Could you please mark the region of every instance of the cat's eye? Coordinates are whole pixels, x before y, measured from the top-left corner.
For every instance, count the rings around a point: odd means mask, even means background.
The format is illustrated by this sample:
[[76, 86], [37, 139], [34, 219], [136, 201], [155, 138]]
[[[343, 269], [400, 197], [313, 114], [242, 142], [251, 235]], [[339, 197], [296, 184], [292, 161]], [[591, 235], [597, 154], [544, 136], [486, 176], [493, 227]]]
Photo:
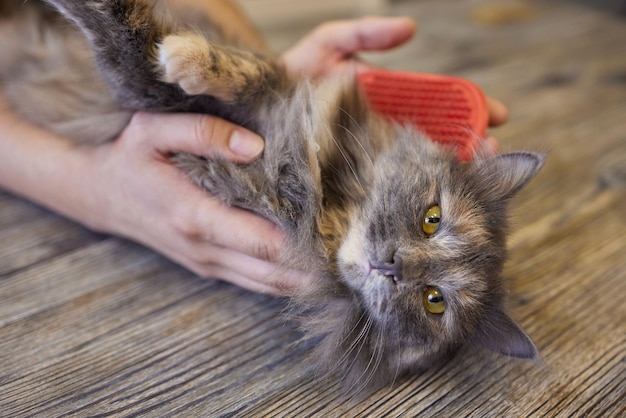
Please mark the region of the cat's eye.
[[441, 218], [441, 208], [437, 205], [433, 205], [428, 209], [424, 215], [422, 224], [422, 228], [425, 234], [430, 236], [435, 233], [438, 229], [440, 224]]
[[439, 289], [435, 287], [430, 286], [425, 289], [423, 297], [424, 305], [427, 311], [433, 314], [441, 314], [445, 311], [446, 307], [445, 301], [443, 296]]

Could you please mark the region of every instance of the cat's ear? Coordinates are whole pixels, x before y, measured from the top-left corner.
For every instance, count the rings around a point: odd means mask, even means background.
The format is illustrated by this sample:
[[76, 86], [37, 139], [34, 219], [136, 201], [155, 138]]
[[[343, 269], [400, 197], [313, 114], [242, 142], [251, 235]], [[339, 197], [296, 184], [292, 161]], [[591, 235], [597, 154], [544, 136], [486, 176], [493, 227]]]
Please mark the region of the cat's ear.
[[539, 360], [539, 353], [534, 343], [518, 324], [500, 309], [497, 309], [488, 315], [488, 319], [480, 325], [474, 337], [477, 344], [491, 351], [508, 356], [524, 359], [535, 360]]
[[507, 199], [511, 197], [532, 179], [538, 172], [543, 165], [544, 159], [544, 155], [539, 153], [525, 152], [512, 152], [498, 155], [485, 161], [477, 168], [478, 174], [482, 179], [484, 189], [490, 194], [498, 199]]

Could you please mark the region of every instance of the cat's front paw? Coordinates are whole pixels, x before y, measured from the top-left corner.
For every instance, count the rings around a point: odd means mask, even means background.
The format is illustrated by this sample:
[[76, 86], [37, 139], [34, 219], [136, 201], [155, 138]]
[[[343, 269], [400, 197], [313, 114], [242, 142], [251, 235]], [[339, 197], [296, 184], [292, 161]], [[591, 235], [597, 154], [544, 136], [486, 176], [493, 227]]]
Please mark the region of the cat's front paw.
[[162, 69], [163, 73], [162, 79], [168, 83], [177, 84], [188, 94], [192, 95], [207, 94], [212, 94], [205, 76], [205, 67], [210, 58], [208, 53], [210, 46], [204, 38], [198, 35], [192, 34], [187, 34], [183, 35], [170, 35], [164, 38], [162, 42], [158, 47], [158, 53], [159, 63]]
[[216, 97], [226, 102], [235, 102], [243, 100], [258, 93], [263, 85], [267, 84], [267, 77], [271, 72], [271, 65], [259, 59], [253, 54], [247, 51], [234, 49], [213, 44], [199, 34], [187, 33], [187, 34], [166, 36], [158, 47], [159, 63], [163, 72], [162, 80], [171, 83], [178, 84], [187, 94], [194, 95], [204, 94]]

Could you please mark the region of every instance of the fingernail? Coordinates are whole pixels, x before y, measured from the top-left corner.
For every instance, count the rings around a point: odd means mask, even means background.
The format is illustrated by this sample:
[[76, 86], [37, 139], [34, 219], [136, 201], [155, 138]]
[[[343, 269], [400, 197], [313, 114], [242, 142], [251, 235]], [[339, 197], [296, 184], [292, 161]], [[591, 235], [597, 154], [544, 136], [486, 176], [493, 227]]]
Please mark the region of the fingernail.
[[262, 139], [256, 135], [247, 132], [245, 133], [239, 130], [235, 130], [230, 138], [229, 147], [232, 152], [242, 157], [249, 158], [254, 158], [259, 156], [262, 152], [264, 147], [264, 143]]

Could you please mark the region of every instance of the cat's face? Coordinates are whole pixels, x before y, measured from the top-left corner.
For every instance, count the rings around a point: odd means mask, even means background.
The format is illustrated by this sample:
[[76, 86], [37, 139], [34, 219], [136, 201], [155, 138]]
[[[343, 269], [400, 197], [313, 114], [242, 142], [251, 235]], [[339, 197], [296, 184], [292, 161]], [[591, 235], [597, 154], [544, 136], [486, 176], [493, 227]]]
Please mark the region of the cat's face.
[[[370, 194], [362, 206], [354, 209], [349, 231], [339, 249], [338, 264], [343, 280], [354, 293], [366, 314], [378, 327], [393, 331], [394, 337], [385, 342], [385, 349], [397, 365], [412, 367], [440, 352], [446, 352], [460, 345], [474, 334], [481, 334], [492, 316], [501, 316], [500, 306], [502, 295], [501, 271], [505, 256], [505, 208], [507, 200], [536, 173], [541, 163], [536, 154], [512, 154], [481, 163], [461, 164], [432, 144], [409, 132], [402, 132], [396, 147], [376, 161]], [[527, 337], [522, 335], [509, 335], [510, 341], [516, 340], [515, 349], [491, 346], [493, 350], [522, 357], [535, 357], [534, 347], [522, 346]]]

